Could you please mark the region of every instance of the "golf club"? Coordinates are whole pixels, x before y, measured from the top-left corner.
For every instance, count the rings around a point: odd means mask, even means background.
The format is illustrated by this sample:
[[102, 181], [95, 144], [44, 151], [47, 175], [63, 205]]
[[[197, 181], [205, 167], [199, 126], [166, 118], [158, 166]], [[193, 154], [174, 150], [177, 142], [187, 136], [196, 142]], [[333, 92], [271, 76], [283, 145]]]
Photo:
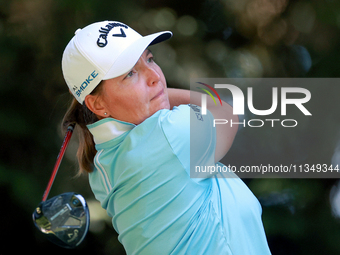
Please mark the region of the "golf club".
[[40, 231], [46, 235], [47, 239], [59, 246], [66, 248], [75, 248], [83, 241], [88, 231], [90, 218], [89, 215], [89, 210], [85, 199], [79, 194], [71, 192], [61, 194], [47, 200], [48, 195], [50, 191], [65, 152], [73, 132], [75, 124], [72, 124], [68, 126], [62, 146], [58, 155], [56, 163], [41, 202], [33, 213], [33, 220], [35, 225]]

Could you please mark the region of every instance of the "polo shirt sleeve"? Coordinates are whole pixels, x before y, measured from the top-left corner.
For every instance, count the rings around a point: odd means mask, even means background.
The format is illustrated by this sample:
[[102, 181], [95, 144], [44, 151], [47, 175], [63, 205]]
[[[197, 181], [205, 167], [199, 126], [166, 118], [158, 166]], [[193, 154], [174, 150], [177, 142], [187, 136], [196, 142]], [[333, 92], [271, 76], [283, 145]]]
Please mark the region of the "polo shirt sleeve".
[[201, 173], [198, 175], [194, 174], [197, 166], [215, 166], [215, 160], [216, 136], [216, 130], [213, 126], [213, 116], [208, 109], [206, 115], [201, 115], [201, 107], [194, 105], [181, 105], [177, 107], [174, 107], [172, 111], [170, 111], [162, 121], [162, 125], [163, 131], [173, 151], [189, 175], [192, 177], [204, 178], [213, 176], [210, 174]]

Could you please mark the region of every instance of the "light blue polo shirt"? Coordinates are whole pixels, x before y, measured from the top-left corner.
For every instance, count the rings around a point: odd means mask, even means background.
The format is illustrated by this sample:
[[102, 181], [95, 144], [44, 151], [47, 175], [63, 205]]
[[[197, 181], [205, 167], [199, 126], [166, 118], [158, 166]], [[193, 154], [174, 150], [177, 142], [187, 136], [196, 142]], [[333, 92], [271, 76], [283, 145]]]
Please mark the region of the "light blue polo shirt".
[[[192, 108], [187, 105], [182, 105], [171, 110], [160, 110], [137, 126], [110, 118], [106, 118], [88, 126], [94, 137], [97, 151], [94, 161], [95, 170], [89, 175], [90, 185], [96, 198], [100, 201], [102, 206], [112, 218], [113, 226], [119, 235], [118, 239], [123, 245], [128, 255], [137, 254], [153, 255], [170, 254], [217, 255], [221, 254], [246, 255], [265, 255], [270, 254], [261, 219], [261, 206], [253, 194], [239, 178], [217, 178], [220, 174], [204, 179], [190, 178], [190, 157], [191, 155], [191, 164], [196, 161], [200, 165], [213, 163], [216, 143], [216, 131], [211, 125], [213, 117], [210, 112], [204, 116], [197, 117], [197, 108]], [[190, 130], [190, 117], [195, 129]], [[190, 155], [190, 139], [193, 147]], [[231, 173], [225, 173], [231, 177], [237, 177]]]

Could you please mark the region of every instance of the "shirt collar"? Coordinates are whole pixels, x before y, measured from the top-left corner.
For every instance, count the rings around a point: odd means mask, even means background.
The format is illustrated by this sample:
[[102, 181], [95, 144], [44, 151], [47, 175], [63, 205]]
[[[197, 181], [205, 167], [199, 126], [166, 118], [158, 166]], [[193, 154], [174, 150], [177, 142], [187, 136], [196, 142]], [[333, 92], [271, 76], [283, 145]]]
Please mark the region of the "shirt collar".
[[113, 139], [117, 137], [134, 128], [137, 125], [130, 123], [121, 121], [111, 118], [105, 118], [87, 126], [90, 132], [92, 133], [94, 140], [95, 143], [98, 144], [104, 143]]

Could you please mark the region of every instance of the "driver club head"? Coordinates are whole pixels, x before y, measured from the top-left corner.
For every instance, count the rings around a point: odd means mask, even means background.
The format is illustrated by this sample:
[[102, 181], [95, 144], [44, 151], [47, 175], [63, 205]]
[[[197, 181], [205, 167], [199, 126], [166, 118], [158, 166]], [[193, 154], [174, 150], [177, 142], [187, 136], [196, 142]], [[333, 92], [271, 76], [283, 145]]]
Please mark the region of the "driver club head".
[[40, 203], [39, 205], [33, 213], [33, 220], [37, 228], [52, 242], [64, 248], [75, 248], [82, 242], [88, 232], [90, 219], [88, 206], [84, 198], [80, 195], [72, 192], [68, 192], [59, 195]]

